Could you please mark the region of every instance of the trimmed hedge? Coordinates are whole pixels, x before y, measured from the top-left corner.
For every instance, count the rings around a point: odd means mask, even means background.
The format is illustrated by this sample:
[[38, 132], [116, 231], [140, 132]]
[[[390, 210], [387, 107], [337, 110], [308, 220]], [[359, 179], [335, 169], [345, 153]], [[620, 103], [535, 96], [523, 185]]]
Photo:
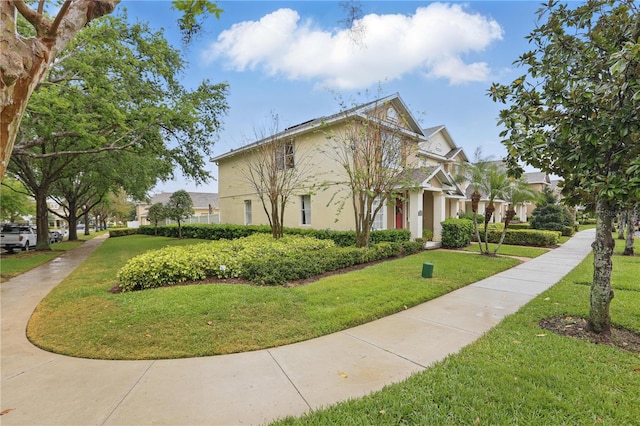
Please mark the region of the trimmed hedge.
[[474, 230], [474, 226], [472, 220], [468, 219], [461, 219], [449, 218], [442, 222], [442, 248], [459, 248], [469, 246]]
[[135, 235], [139, 233], [137, 228], [120, 228], [118, 229], [109, 229], [109, 237], [113, 238], [131, 235]]
[[[182, 234], [184, 238], [193, 238], [209, 240], [219, 240], [223, 239], [232, 240], [247, 237], [256, 233], [271, 234], [270, 226], [252, 225], [226, 225], [188, 224], [182, 226]], [[332, 241], [339, 247], [355, 246], [355, 231], [339, 231], [315, 229], [285, 228], [284, 235], [297, 235]], [[388, 230], [372, 231], [370, 235], [370, 244], [376, 244], [382, 242], [398, 242], [409, 241], [411, 237], [410, 230]], [[178, 238], [178, 229], [177, 225], [158, 226], [158, 236]], [[155, 226], [144, 225], [139, 228], [139, 234], [155, 235]]]
[[334, 241], [301, 236], [288, 235], [278, 240], [272, 239], [270, 235], [257, 234], [243, 239], [212, 241], [189, 246], [171, 247], [151, 251], [132, 258], [119, 272], [120, 288], [124, 291], [139, 290], [188, 281], [197, 281], [213, 277], [221, 278], [240, 277], [257, 283], [272, 285], [309, 277], [338, 269], [385, 258], [415, 253], [423, 248], [420, 242], [381, 242], [368, 248], [336, 247]]
[[521, 222], [523, 223], [510, 223], [508, 229], [512, 229], [514, 230], [519, 229], [523, 229], [527, 230], [531, 229], [530, 223], [526, 222]]
[[[541, 247], [558, 245], [561, 232], [557, 231], [536, 230], [514, 229], [508, 229], [503, 244]], [[493, 243], [498, 243], [502, 233], [499, 231], [489, 231], [487, 234], [488, 242]], [[485, 237], [481, 233], [481, 238]]]

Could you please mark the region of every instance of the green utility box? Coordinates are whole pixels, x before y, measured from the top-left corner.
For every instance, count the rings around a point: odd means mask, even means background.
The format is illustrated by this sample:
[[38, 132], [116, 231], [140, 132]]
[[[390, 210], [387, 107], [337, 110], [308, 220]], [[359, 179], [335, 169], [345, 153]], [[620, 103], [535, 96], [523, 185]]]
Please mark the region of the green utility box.
[[422, 276], [424, 278], [431, 278], [433, 274], [433, 270], [434, 266], [432, 263], [425, 263], [427, 262], [423, 263]]

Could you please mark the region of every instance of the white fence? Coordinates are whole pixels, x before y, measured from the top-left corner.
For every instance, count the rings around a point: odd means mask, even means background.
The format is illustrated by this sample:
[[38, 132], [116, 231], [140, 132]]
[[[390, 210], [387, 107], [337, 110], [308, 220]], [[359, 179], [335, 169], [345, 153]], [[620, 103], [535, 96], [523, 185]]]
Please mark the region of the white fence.
[[[193, 216], [187, 219], [182, 220], [180, 224], [219, 224], [220, 222], [219, 218], [219, 214], [208, 214], [206, 215]], [[166, 219], [166, 224], [178, 224], [174, 220]]]

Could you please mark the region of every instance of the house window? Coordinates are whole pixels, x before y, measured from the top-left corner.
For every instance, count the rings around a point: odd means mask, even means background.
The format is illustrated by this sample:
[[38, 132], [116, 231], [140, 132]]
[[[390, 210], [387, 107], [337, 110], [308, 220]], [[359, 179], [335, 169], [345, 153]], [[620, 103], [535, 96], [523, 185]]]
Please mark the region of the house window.
[[252, 205], [251, 200], [246, 200], [244, 201], [245, 211], [245, 225], [251, 225], [252, 223]]
[[278, 145], [276, 149], [276, 166], [278, 170], [286, 170], [295, 168], [294, 154], [295, 150], [293, 141], [288, 141]]
[[[378, 212], [375, 216], [372, 225], [372, 230], [382, 230], [386, 229], [385, 214], [385, 206], [382, 206]], [[373, 212], [381, 203], [381, 198], [379, 195], [374, 201], [372, 208], [373, 208]]]
[[394, 123], [398, 121], [398, 116], [396, 111], [391, 107], [387, 109], [387, 119], [392, 122], [394, 122]]
[[310, 195], [304, 195], [300, 197], [301, 199], [301, 225], [311, 225], [311, 204]]

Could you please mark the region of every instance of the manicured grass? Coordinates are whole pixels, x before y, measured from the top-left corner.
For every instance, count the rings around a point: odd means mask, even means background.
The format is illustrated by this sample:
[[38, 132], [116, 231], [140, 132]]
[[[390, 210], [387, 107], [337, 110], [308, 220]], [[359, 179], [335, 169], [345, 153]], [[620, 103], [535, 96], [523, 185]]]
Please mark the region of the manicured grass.
[[[500, 248], [497, 254], [499, 256], [512, 256], [530, 258], [534, 258], [548, 252], [549, 249], [544, 248], [509, 245], [503, 245]], [[478, 243], [474, 243], [462, 249], [465, 251], [479, 253], [480, 249]], [[497, 244], [489, 243], [489, 249], [492, 254], [495, 249]], [[484, 242], [483, 247], [484, 249]]]
[[82, 243], [82, 241], [62, 242], [51, 244], [51, 251], [39, 251], [31, 250], [27, 252], [21, 252], [12, 254], [4, 253], [0, 256], [0, 282], [4, 282], [18, 275], [41, 265], [59, 256], [66, 251], [75, 248]]
[[[364, 424], [387, 425], [407, 424], [424, 425], [482, 424], [503, 425], [626, 425], [637, 424], [640, 416], [640, 355], [609, 346], [599, 345], [556, 335], [538, 326], [541, 319], [558, 315], [587, 316], [589, 308], [589, 285], [593, 270], [593, 256], [589, 257], [559, 283], [533, 300], [515, 314], [508, 317], [476, 342], [424, 371], [369, 396], [339, 404], [298, 418], [288, 418], [274, 424], [291, 425]], [[640, 256], [631, 257], [615, 256], [612, 278], [615, 295], [611, 305], [612, 322], [640, 333], [640, 286], [636, 277], [640, 267]], [[616, 252], [622, 252], [622, 242], [618, 241]], [[640, 240], [636, 240], [636, 253], [640, 247]]]
[[[147, 250], [171, 244], [194, 244], [198, 240], [181, 240], [138, 235], [109, 239], [96, 250], [91, 257], [48, 295], [37, 308], [28, 326], [28, 337], [36, 344], [48, 350], [79, 357], [118, 359], [150, 359], [201, 356], [246, 351], [282, 345], [323, 335], [376, 319], [418, 304], [516, 265], [518, 260], [510, 258], [489, 258], [463, 253], [431, 251], [377, 264], [362, 270], [331, 276], [307, 285], [294, 287], [263, 287], [240, 284], [216, 284], [171, 287], [117, 294], [107, 292], [116, 284], [115, 278], [117, 271], [130, 257]], [[425, 279], [421, 277], [423, 262], [435, 264], [433, 278]]]

